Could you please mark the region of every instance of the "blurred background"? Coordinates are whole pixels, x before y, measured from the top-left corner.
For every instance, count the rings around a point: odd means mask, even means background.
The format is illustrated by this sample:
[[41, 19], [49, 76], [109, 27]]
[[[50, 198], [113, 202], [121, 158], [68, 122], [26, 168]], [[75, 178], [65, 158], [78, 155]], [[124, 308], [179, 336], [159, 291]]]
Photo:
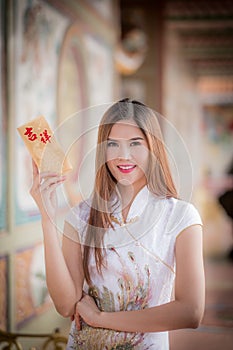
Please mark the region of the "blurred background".
[[[0, 0], [1, 31], [0, 36], [0, 229], [0, 330], [4, 331], [30, 334], [52, 333], [56, 327], [67, 337], [69, 329], [69, 321], [56, 314], [46, 289], [43, 259], [43, 243], [39, 214], [28, 192], [31, 185], [31, 164], [30, 157], [16, 130], [18, 126], [39, 115], [44, 115], [57, 134], [61, 143], [70, 156], [74, 169], [60, 197], [61, 217], [63, 217], [67, 206], [77, 203], [81, 197], [77, 174], [81, 170], [84, 186], [90, 187], [89, 176], [93, 176], [94, 169], [82, 164], [97, 135], [93, 127], [97, 125], [102, 114], [110, 103], [124, 97], [131, 97], [147, 104], [165, 118], [163, 128], [166, 141], [176, 160], [180, 177], [179, 185], [181, 196], [195, 204], [201, 214], [204, 225], [204, 254], [206, 274], [206, 308], [201, 326], [196, 330], [184, 330], [171, 332], [171, 350], [233, 349], [233, 233], [232, 224], [233, 96], [233, 2], [229, 0], [146, 0]], [[23, 349], [42, 348], [43, 339], [22, 338]], [[180, 150], [180, 139], [186, 144], [185, 157]], [[168, 126], [171, 122], [177, 131], [176, 136]], [[187, 153], [192, 165], [187, 166]]]

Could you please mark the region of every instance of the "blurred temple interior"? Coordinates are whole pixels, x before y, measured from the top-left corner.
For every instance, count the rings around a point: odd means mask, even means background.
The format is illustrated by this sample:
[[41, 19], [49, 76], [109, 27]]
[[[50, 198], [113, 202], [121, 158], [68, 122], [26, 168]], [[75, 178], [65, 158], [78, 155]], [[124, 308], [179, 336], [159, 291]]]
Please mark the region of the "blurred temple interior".
[[96, 138], [96, 131], [101, 115], [112, 102], [124, 97], [136, 99], [147, 104], [161, 116], [161, 123], [181, 197], [191, 202], [199, 209], [204, 225], [204, 252], [206, 280], [206, 307], [201, 326], [195, 330], [174, 331], [170, 333], [171, 350], [202, 350], [232, 349], [233, 339], [233, 232], [232, 217], [233, 119], [233, 2], [229, 0], [71, 0], [0, 0], [1, 31], [0, 36], [0, 135], [0, 350], [3, 331], [26, 336], [17, 338], [25, 349], [48, 349], [43, 345], [48, 337], [35, 337], [40, 334], [55, 335], [55, 344], [58, 328], [63, 337], [68, 336], [70, 321], [59, 316], [53, 306], [46, 287], [43, 259], [43, 242], [39, 214], [29, 192], [32, 180], [30, 156], [17, 133], [17, 127], [40, 115], [45, 115], [64, 149], [68, 154], [74, 169], [66, 184], [59, 194], [61, 225], [68, 206], [75, 204], [84, 196], [89, 194], [94, 172], [93, 152]]

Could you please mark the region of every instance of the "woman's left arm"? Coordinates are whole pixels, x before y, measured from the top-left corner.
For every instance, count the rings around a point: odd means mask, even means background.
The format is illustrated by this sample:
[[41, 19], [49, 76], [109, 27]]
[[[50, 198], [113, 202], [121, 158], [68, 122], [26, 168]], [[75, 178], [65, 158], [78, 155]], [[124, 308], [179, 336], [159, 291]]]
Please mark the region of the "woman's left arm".
[[77, 311], [87, 324], [93, 327], [98, 327], [129, 332], [157, 332], [185, 328], [197, 328], [202, 318], [204, 310], [205, 292], [205, 283], [203, 262], [202, 233], [202, 227], [199, 225], [194, 225], [187, 228], [177, 237], [175, 249], [176, 261], [175, 298], [171, 302], [161, 305], [141, 310], [132, 311], [104, 312], [99, 311], [91, 297], [85, 296], [77, 305]]

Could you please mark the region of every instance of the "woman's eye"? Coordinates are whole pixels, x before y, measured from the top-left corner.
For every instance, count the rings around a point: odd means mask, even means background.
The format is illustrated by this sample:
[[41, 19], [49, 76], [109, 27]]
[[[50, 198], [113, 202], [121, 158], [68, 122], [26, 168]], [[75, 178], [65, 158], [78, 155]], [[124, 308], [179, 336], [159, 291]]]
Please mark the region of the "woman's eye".
[[130, 146], [138, 146], [142, 144], [138, 141], [134, 141], [130, 143]]
[[117, 147], [118, 145], [116, 142], [112, 141], [108, 141], [107, 143], [107, 147]]

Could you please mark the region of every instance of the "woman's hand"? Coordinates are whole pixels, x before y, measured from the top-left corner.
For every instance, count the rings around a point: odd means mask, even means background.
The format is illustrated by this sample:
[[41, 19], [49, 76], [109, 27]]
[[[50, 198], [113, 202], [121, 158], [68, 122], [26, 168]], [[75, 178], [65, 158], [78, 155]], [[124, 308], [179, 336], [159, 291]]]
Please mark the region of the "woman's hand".
[[[82, 329], [81, 324], [81, 318], [77, 311], [76, 310], [75, 314], [70, 317], [71, 321], [74, 321], [75, 320], [76, 329], [79, 330], [81, 330]], [[76, 305], [75, 306], [76, 308]]]
[[84, 295], [82, 299], [76, 304], [76, 308], [75, 319], [77, 329], [80, 329], [80, 320], [80, 316], [84, 321], [84, 322], [93, 327], [98, 327], [98, 319], [101, 313], [101, 312], [98, 308], [93, 298], [88, 295]]
[[[77, 330], [81, 330], [82, 328], [81, 322], [81, 318], [79, 314], [75, 308], [75, 310], [76, 310], [74, 315], [73, 315], [70, 317], [71, 321], [75, 321], [76, 328]], [[76, 304], [77, 305], [76, 303], [75, 307], [76, 309]]]
[[35, 201], [41, 213], [42, 217], [47, 217], [51, 219], [55, 218], [57, 207], [57, 203], [56, 188], [62, 183], [66, 180], [66, 176], [59, 176], [58, 174], [46, 172], [47, 173], [39, 173], [37, 166], [32, 159], [33, 175], [33, 183], [30, 192], [31, 195]]

